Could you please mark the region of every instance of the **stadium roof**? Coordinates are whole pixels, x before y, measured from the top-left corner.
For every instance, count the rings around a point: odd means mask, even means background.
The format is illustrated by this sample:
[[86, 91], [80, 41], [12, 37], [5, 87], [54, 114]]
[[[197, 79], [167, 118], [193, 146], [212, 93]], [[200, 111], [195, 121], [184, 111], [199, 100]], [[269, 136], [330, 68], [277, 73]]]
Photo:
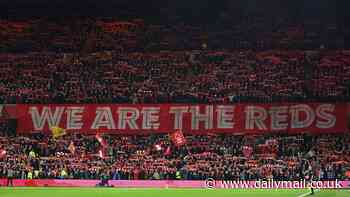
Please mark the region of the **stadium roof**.
[[227, 0], [179, 0], [175, 1], [167, 0], [149, 0], [145, 1], [129, 0], [75, 0], [71, 1], [67, 0], [2, 0], [0, 3], [1, 18], [36, 17], [43, 17], [50, 16], [54, 17], [75, 16], [88, 16], [93, 17], [98, 16], [107, 17], [105, 16], [116, 17], [140, 17], [155, 21], [160, 20], [162, 22], [175, 19], [198, 22], [203, 21], [215, 21], [215, 19], [224, 15], [228, 15], [232, 17], [252, 14], [267, 15], [274, 17], [281, 15], [286, 15], [298, 20], [311, 17], [341, 20], [342, 18], [346, 18], [347, 13], [346, 6], [350, 1], [318, 0], [287, 0], [283, 1], [277, 0], [267, 0], [263, 1], [257, 0], [237, 0], [233, 1]]

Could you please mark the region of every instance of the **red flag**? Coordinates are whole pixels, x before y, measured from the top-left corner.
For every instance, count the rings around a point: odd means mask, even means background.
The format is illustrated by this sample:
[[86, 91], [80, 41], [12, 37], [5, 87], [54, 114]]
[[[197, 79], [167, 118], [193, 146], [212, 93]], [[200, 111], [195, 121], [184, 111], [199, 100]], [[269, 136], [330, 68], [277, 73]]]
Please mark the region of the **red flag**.
[[180, 130], [176, 130], [176, 131], [170, 134], [170, 138], [173, 143], [177, 146], [182, 146], [186, 144], [186, 140], [184, 136], [182, 131]]
[[104, 158], [104, 153], [102, 149], [100, 149], [98, 153], [98, 154], [100, 158]]
[[97, 133], [95, 137], [97, 140], [101, 145], [101, 146], [106, 147], [107, 145], [106, 141], [104, 140], [102, 136], [101, 137], [99, 133]]
[[168, 146], [164, 153], [165, 156], [171, 155], [171, 148], [172, 147]]

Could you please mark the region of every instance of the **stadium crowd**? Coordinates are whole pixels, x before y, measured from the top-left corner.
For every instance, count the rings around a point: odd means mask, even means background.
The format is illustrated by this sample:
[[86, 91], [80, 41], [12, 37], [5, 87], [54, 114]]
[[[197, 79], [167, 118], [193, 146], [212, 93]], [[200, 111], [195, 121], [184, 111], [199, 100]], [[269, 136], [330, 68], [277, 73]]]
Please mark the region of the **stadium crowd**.
[[[339, 101], [350, 100], [350, 52], [332, 44], [333, 39], [320, 41], [321, 33], [317, 31], [308, 29], [285, 22], [262, 21], [252, 18], [243, 20], [232, 28], [217, 29], [200, 27], [183, 24], [166, 26], [148, 25], [141, 19], [126, 21], [95, 19], [50, 22], [42, 19], [30, 21], [0, 21], [1, 34], [0, 39], [5, 40], [0, 49], [0, 103], [172, 103], [206, 103], [300, 101]], [[332, 35], [334, 29], [331, 23], [323, 26], [323, 34]]]
[[113, 51], [91, 54], [86, 57], [70, 54], [42, 53], [20, 54], [8, 54], [0, 56], [0, 103], [147, 103], [213, 103], [295, 101], [342, 101], [349, 100], [350, 63], [350, 53], [345, 51], [338, 51], [316, 52], [311, 55], [304, 51], [267, 51], [263, 52], [243, 51], [206, 51], [186, 51], [146, 53], [118, 53]]
[[6, 150], [6, 154], [0, 155], [0, 177], [5, 178], [10, 168], [15, 178], [28, 179], [45, 179], [49, 178], [70, 179], [98, 179], [102, 176], [106, 176], [110, 179], [115, 180], [153, 179], [158, 180], [168, 179], [203, 180], [209, 177], [217, 179], [229, 179], [252, 180], [262, 179], [289, 180], [299, 180], [306, 176], [311, 176], [316, 180], [346, 180], [346, 173], [350, 168], [350, 138], [349, 134], [339, 135], [322, 135], [318, 136], [306, 135], [276, 135], [252, 136], [216, 135], [212, 134], [200, 135], [186, 135], [187, 145], [177, 147], [170, 142], [168, 135], [129, 136], [103, 135], [107, 145], [103, 148], [95, 137], [81, 134], [70, 134], [58, 139], [42, 134], [35, 134], [28, 136], [8, 136], [2, 133], [0, 150]]
[[[0, 104], [77, 103], [216, 103], [255, 102], [297, 102], [350, 101], [350, 52], [326, 42], [326, 46], [314, 40], [322, 40], [317, 37], [310, 39], [302, 27], [279, 26], [277, 32], [274, 24], [270, 24], [271, 29], [264, 29], [269, 26], [252, 20], [239, 24], [231, 29], [218, 29], [214, 32], [203, 32], [203, 29], [183, 24], [173, 27], [151, 25], [147, 27], [141, 19], [123, 23], [111, 21], [82, 21], [68, 25], [30, 22], [17, 22], [0, 20], [0, 39], [5, 41], [0, 45]], [[1, 122], [0, 131], [0, 178], [7, 177], [9, 172], [16, 178], [27, 179], [51, 178], [72, 179], [99, 179], [102, 175], [114, 180], [164, 179], [203, 180], [207, 178], [253, 180], [260, 179], [299, 180], [311, 174], [314, 179], [323, 180], [346, 179], [345, 174], [350, 168], [350, 135], [287, 135], [241, 136], [208, 134], [204, 135], [186, 135], [186, 146], [174, 146], [167, 135], [134, 136], [104, 135], [108, 146], [102, 147], [95, 137], [81, 134], [70, 134], [58, 139], [42, 134], [20, 135], [8, 135], [9, 128]]]

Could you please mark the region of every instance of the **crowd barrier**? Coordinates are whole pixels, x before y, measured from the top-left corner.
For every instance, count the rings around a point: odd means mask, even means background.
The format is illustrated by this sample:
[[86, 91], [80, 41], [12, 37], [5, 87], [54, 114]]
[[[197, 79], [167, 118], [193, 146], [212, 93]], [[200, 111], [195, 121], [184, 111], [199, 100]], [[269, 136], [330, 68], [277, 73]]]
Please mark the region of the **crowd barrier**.
[[[193, 181], [171, 180], [110, 180], [108, 185], [118, 188], [202, 188], [204, 189], [214, 185], [208, 185], [208, 181]], [[96, 187], [101, 180], [71, 180], [49, 179], [40, 179], [28, 180], [17, 179], [13, 180], [14, 186], [19, 187]], [[292, 187], [281, 184], [277, 186], [276, 183], [282, 183], [277, 181], [274, 183], [270, 182], [252, 181], [246, 181], [248, 187], [243, 184], [239, 184], [235, 185], [235, 188], [256, 188], [257, 187], [263, 189], [271, 189], [275, 188], [284, 189], [288, 189]], [[225, 186], [217, 184], [221, 181], [216, 181], [216, 186], [211, 188], [219, 188], [223, 189], [234, 188], [229, 184]], [[344, 188], [350, 188], [350, 181], [339, 181], [340, 185]], [[0, 186], [6, 186], [8, 180], [4, 179], [0, 179]], [[305, 187], [296, 187], [301, 189]]]

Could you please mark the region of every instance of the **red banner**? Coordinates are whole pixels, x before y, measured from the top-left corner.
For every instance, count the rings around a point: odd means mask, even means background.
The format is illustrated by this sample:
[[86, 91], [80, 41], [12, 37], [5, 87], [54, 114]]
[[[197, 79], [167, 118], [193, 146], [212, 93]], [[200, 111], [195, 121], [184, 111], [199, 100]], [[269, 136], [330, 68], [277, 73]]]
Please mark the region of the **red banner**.
[[337, 133], [347, 131], [347, 104], [335, 104], [321, 103], [299, 104], [285, 103], [287, 104], [270, 104], [266, 105], [260, 104], [213, 105], [195, 105], [175, 104], [153, 105], [37, 105], [17, 105], [18, 133], [39, 132], [49, 132], [49, 128], [53, 126], [58, 126], [72, 132], [91, 133], [101, 132], [119, 134], [169, 133], [179, 129], [187, 133], [205, 134], [210, 133], [234, 133], [238, 134], [249, 133], [283, 132], [288, 133], [298, 133], [302, 132], [321, 133]]

